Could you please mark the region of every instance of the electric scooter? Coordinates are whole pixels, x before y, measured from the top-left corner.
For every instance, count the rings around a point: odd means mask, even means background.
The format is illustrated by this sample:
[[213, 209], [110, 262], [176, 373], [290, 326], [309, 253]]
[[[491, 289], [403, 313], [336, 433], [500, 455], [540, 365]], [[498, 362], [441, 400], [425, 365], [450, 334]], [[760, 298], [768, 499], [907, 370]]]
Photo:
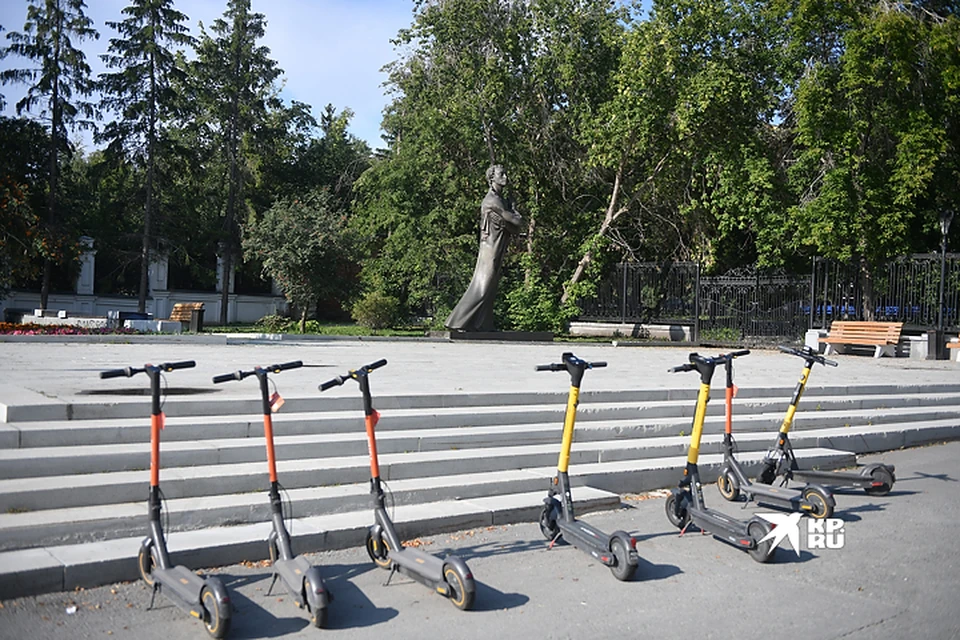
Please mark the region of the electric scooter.
[[385, 507], [385, 495], [380, 477], [375, 430], [380, 415], [373, 407], [369, 378], [371, 372], [387, 364], [384, 358], [323, 383], [318, 387], [323, 392], [348, 380], [357, 380], [361, 390], [370, 458], [371, 476], [371, 493], [374, 498], [374, 509], [375, 523], [368, 529], [365, 544], [368, 555], [377, 566], [391, 571], [386, 583], [388, 584], [395, 573], [400, 572], [445, 596], [460, 610], [469, 610], [473, 606], [476, 588], [474, 579], [465, 561], [454, 555], [449, 555], [441, 559], [416, 548], [404, 547]]
[[669, 372], [699, 371], [701, 382], [694, 416], [687, 462], [682, 478], [677, 488], [672, 489], [665, 506], [666, 515], [670, 522], [684, 533], [691, 522], [703, 531], [712, 533], [715, 538], [747, 551], [754, 560], [763, 563], [770, 561], [774, 551], [772, 540], [763, 540], [773, 528], [764, 520], [755, 516], [748, 521], [742, 521], [705, 506], [698, 466], [699, 449], [709, 398], [711, 380], [717, 366], [725, 364], [727, 360], [748, 354], [747, 349], [713, 357], [705, 357], [695, 353], [689, 354], [689, 363], [671, 368]]
[[551, 546], [562, 537], [609, 568], [617, 579], [623, 581], [630, 579], [639, 564], [635, 539], [621, 530], [609, 535], [584, 522], [576, 520], [568, 472], [569, 461], [581, 383], [585, 369], [605, 367], [607, 362], [586, 362], [569, 353], [562, 353], [562, 362], [537, 366], [535, 371], [566, 371], [570, 374], [571, 382], [564, 421], [561, 449], [558, 462], [557, 474], [552, 480], [539, 519], [540, 530], [546, 539], [551, 541]]
[[840, 472], [805, 470], [800, 469], [789, 439], [789, 433], [799, 402], [809, 378], [813, 365], [838, 366], [836, 362], [825, 358], [809, 346], [805, 346], [801, 349], [779, 346], [780, 351], [804, 359], [805, 363], [800, 379], [795, 389], [780, 428], [776, 444], [767, 454], [764, 461], [764, 466], [757, 480], [762, 483], [772, 484], [778, 475], [783, 475], [783, 486], [791, 479], [802, 481], [818, 481], [832, 487], [845, 488], [863, 488], [868, 495], [883, 496], [889, 493], [896, 481], [894, 464], [873, 463], [860, 468], [859, 472]]
[[150, 381], [151, 397], [151, 459], [148, 504], [150, 535], [142, 541], [138, 557], [138, 565], [141, 577], [153, 591], [148, 609], [152, 609], [157, 591], [162, 591], [175, 605], [202, 621], [209, 635], [215, 638], [224, 638], [229, 631], [231, 621], [230, 602], [227, 590], [219, 578], [210, 576], [202, 577], [183, 566], [173, 566], [169, 556], [160, 518], [163, 498], [159, 485], [160, 455], [160, 433], [164, 425], [164, 415], [161, 409], [160, 384], [162, 373], [196, 366], [194, 360], [156, 365], [146, 364], [143, 368], [130, 367], [100, 372], [100, 378], [131, 377], [139, 373], [146, 373]]
[[733, 362], [735, 358], [728, 358], [725, 362], [726, 377], [725, 400], [725, 430], [723, 442], [723, 451], [724, 461], [717, 485], [722, 497], [729, 501], [737, 501], [742, 493], [747, 500], [803, 512], [816, 519], [831, 518], [835, 508], [835, 499], [826, 488], [816, 485], [808, 485], [802, 489], [783, 487], [774, 487], [767, 484], [753, 483], [749, 480], [734, 455], [734, 441], [732, 433], [732, 403], [736, 388], [733, 382]]
[[277, 474], [271, 411], [278, 410], [283, 401], [277, 393], [270, 396], [268, 374], [302, 367], [301, 360], [282, 364], [276, 364], [265, 367], [256, 367], [252, 370], [214, 376], [213, 383], [220, 383], [233, 380], [241, 380], [255, 374], [259, 382], [263, 416], [265, 441], [270, 482], [269, 495], [271, 510], [272, 530], [268, 537], [268, 545], [273, 574], [268, 596], [279, 578], [292, 596], [297, 607], [306, 609], [311, 615], [311, 621], [318, 629], [326, 626], [328, 615], [328, 604], [333, 595], [326, 590], [319, 568], [311, 565], [305, 557], [294, 555], [290, 535], [285, 525], [279, 484]]

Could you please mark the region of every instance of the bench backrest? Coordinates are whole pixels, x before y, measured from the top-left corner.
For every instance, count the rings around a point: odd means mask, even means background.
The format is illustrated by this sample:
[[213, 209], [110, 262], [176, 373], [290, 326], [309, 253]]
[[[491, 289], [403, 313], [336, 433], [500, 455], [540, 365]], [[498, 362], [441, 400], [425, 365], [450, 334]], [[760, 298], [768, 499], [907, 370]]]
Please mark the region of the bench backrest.
[[838, 321], [834, 321], [830, 326], [829, 337], [834, 340], [853, 339], [889, 344], [898, 344], [904, 322]]
[[194, 302], [192, 303], [175, 303], [169, 317], [170, 320], [178, 321], [188, 323], [191, 319], [192, 310], [202, 310], [204, 307], [204, 303], [200, 302]]

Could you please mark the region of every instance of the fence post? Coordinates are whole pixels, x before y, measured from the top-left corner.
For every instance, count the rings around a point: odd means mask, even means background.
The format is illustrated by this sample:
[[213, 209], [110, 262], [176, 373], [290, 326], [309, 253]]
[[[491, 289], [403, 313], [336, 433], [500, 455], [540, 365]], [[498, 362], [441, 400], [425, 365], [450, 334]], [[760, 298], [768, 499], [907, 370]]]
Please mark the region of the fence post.
[[621, 324], [626, 324], [626, 320], [627, 288], [627, 263], [622, 263], [622, 286], [621, 309]]
[[695, 283], [694, 316], [693, 333], [692, 338], [694, 343], [699, 343], [700, 337], [700, 265], [698, 261], [696, 266]]

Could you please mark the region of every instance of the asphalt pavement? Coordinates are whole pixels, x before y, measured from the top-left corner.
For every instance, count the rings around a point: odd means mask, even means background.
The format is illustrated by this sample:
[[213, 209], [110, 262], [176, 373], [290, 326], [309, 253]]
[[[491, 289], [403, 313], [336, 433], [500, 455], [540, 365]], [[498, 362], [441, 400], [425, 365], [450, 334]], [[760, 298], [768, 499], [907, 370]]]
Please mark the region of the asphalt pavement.
[[[260, 564], [242, 564], [212, 570], [229, 586], [234, 610], [231, 638], [336, 638], [340, 639], [505, 638], [799, 638], [862, 640], [959, 637], [960, 541], [953, 531], [960, 517], [960, 441], [932, 446], [864, 457], [861, 462], [880, 460], [897, 465], [897, 483], [888, 497], [867, 497], [862, 491], [837, 495], [837, 517], [843, 519], [841, 549], [813, 549], [802, 525], [798, 555], [784, 539], [770, 564], [757, 564], [745, 553], [693, 530], [681, 537], [665, 518], [663, 494], [627, 496], [624, 509], [585, 516], [585, 520], [607, 532], [622, 528], [637, 537], [641, 563], [633, 582], [619, 583], [608, 570], [568, 544], [549, 549], [535, 524], [501, 526], [414, 539], [424, 550], [437, 554], [455, 552], [467, 561], [478, 583], [475, 611], [463, 612], [416, 582], [398, 575], [385, 587], [387, 573], [374, 567], [361, 548], [307, 555], [322, 571], [333, 594], [328, 630], [315, 630], [284, 592], [267, 595], [271, 570]], [[146, 610], [151, 594], [143, 583], [131, 582], [93, 589], [0, 602], [0, 638], [132, 638], [174, 640], [207, 637], [201, 625], [159, 596], [153, 610]], [[714, 485], [704, 487], [707, 503], [739, 517], [771, 512], [769, 508], [723, 503]]]

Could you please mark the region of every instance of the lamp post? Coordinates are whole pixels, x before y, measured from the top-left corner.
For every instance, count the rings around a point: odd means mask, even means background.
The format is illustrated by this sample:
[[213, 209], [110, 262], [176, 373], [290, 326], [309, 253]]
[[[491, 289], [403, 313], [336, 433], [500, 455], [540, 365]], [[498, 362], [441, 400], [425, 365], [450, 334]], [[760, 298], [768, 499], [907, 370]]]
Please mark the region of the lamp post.
[[937, 359], [945, 359], [944, 336], [944, 320], [943, 316], [944, 304], [944, 291], [946, 271], [946, 243], [950, 225], [954, 216], [954, 212], [949, 209], [944, 209], [940, 215], [941, 245], [941, 268], [939, 288], [937, 334]]

